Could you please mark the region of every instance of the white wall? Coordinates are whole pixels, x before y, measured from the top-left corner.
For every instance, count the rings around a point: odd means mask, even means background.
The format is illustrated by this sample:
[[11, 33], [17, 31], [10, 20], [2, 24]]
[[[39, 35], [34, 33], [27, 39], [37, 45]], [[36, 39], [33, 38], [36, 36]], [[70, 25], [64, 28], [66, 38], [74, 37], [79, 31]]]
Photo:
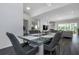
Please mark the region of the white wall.
[[49, 25], [48, 21], [49, 23], [49, 20], [45, 17], [41, 17], [40, 20], [40, 27], [39, 25], [41, 32], [43, 29], [43, 25]]
[[[0, 49], [8, 47], [12, 45], [7, 36], [6, 37], [6, 32], [10, 32], [15, 34], [16, 35], [22, 35], [23, 33], [23, 4], [19, 3], [3, 3], [1, 4], [0, 5]], [[21, 42], [22, 42], [21, 38], [20, 41]]]

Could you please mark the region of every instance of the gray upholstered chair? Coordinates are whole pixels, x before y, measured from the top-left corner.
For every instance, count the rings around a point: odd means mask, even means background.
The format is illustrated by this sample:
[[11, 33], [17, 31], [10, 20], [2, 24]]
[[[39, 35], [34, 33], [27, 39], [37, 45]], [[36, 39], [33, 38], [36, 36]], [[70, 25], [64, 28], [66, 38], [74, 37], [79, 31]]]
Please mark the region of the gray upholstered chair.
[[60, 32], [56, 33], [54, 37], [49, 44], [44, 44], [44, 50], [51, 52], [49, 53], [52, 54], [52, 51], [56, 50], [56, 51], [57, 55], [59, 51], [57, 51], [58, 48], [57, 48], [59, 44], [59, 40], [61, 39], [62, 33], [63, 32]]
[[10, 33], [7, 32], [6, 34], [9, 38], [12, 44], [17, 55], [32, 55], [37, 53], [38, 51], [38, 47], [34, 47], [26, 45], [27, 46], [22, 47], [17, 39], [14, 34]]

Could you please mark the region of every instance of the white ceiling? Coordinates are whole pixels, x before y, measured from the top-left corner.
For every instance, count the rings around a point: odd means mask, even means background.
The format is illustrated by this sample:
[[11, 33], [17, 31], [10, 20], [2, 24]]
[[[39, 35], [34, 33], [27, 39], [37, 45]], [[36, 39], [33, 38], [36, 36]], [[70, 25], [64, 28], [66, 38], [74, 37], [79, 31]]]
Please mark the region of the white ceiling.
[[[79, 4], [77, 3], [70, 4], [68, 3], [52, 3], [52, 6], [47, 6], [47, 4], [45, 3], [25, 3], [24, 6], [24, 12], [29, 14], [33, 17], [39, 19], [46, 19], [56, 21], [65, 20], [75, 18], [77, 17], [78, 19], [79, 15]], [[26, 10], [26, 7], [31, 7], [31, 10]]]
[[[49, 3], [24, 3], [23, 6], [24, 13], [27, 13], [31, 15], [32, 17], [37, 16], [41, 14], [45, 13], [52, 10], [62, 7], [66, 5], [68, 5], [68, 3], [51, 3], [51, 6], [48, 6]], [[26, 9], [26, 7], [30, 7], [32, 9], [28, 10]]]

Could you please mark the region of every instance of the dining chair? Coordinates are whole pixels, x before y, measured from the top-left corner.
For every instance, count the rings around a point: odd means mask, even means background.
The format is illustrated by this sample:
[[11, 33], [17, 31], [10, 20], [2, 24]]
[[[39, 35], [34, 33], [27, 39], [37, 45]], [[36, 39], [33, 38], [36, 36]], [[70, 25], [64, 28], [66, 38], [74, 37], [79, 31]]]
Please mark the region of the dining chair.
[[58, 54], [59, 50], [58, 52], [59, 42], [60, 41], [62, 34], [62, 32], [57, 32], [54, 37], [54, 38], [51, 39], [53, 40], [49, 41], [51, 42], [46, 44], [45, 42], [44, 46], [44, 50], [51, 52], [49, 53], [52, 54], [52, 51], [56, 50], [56, 54]]
[[37, 53], [39, 48], [38, 46], [34, 47], [33, 47], [29, 45], [27, 45], [23, 47], [20, 45], [20, 43], [14, 34], [7, 32], [6, 34], [9, 38], [12, 44], [17, 55], [32, 55]]

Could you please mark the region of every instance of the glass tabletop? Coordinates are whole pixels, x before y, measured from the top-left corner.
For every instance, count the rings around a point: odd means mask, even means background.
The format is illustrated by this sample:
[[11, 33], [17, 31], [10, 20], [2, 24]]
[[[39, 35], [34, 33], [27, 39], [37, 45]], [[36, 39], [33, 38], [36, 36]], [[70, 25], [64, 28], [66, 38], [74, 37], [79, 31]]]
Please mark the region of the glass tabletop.
[[54, 37], [55, 33], [51, 33], [53, 34], [44, 35], [40, 36], [41, 35], [37, 36], [33, 35], [23, 36], [18, 37], [20, 38], [27, 41], [32, 42], [30, 43], [40, 45], [45, 43], [49, 41], [50, 41], [50, 39]]
[[44, 43], [49, 41], [51, 39], [49, 38], [44, 38], [40, 37], [39, 39], [32, 40], [32, 41], [37, 43], [39, 45], [44, 44]]

